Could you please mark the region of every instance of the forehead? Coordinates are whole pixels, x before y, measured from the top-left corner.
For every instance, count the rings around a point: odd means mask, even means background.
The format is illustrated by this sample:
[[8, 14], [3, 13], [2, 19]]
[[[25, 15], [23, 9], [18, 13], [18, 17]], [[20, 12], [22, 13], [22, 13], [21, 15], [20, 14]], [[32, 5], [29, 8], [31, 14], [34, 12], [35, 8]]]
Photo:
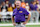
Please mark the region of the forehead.
[[20, 1], [16, 1], [16, 3], [22, 3]]
[[34, 3], [36, 3], [35, 1]]

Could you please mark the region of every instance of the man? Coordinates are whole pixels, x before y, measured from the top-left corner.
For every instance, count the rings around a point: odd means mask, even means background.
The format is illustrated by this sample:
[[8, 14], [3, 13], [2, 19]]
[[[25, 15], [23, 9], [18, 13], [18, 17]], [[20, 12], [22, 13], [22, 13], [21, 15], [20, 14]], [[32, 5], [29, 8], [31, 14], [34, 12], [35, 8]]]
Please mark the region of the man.
[[32, 22], [33, 24], [34, 18], [35, 16], [35, 22], [38, 23], [39, 15], [39, 10], [37, 6], [35, 1], [31, 4], [30, 5], [31, 15], [30, 22]]
[[27, 11], [31, 14], [29, 5], [30, 4], [26, 3], [26, 7], [25, 7]]
[[2, 2], [1, 9], [2, 12], [4, 9], [4, 7], [7, 13], [7, 7], [5, 6], [5, 2]]
[[5, 4], [7, 8], [9, 5], [9, 1], [7, 0], [4, 2], [7, 4]]
[[39, 9], [39, 20], [40, 18], [40, 0], [38, 0], [37, 3], [37, 5]]
[[[16, 3], [16, 9], [13, 10], [13, 12], [12, 21], [15, 27], [26, 27], [24, 25], [29, 21], [30, 17], [29, 11], [28, 13], [26, 9], [25, 11], [25, 9], [21, 7], [21, 2], [19, 1], [14, 2]], [[25, 19], [25, 15], [28, 15], [28, 19], [26, 21]], [[23, 26], [21, 24], [22, 22]], [[15, 16], [15, 17], [14, 18], [14, 16]]]

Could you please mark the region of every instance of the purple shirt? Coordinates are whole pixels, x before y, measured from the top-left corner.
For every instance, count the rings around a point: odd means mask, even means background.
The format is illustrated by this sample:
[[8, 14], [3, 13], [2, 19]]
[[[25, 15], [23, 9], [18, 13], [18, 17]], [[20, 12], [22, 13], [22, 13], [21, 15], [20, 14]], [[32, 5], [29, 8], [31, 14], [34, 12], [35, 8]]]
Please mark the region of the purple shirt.
[[32, 12], [34, 10], [37, 11], [37, 7], [38, 9], [37, 5], [30, 4], [30, 8]]
[[25, 15], [28, 15], [30, 13], [28, 12], [27, 11], [27, 10], [21, 7], [20, 6], [19, 11], [17, 8], [13, 10], [13, 16], [15, 16], [14, 20], [15, 18], [15, 22], [20, 22], [25, 21]]

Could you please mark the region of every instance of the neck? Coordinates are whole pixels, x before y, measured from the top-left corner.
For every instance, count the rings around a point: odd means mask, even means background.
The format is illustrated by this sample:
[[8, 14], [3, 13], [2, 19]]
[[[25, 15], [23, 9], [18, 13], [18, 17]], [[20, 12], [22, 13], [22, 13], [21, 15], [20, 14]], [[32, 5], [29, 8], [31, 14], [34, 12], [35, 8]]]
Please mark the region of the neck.
[[17, 7], [18, 10], [20, 7]]
[[34, 3], [33, 5], [35, 5]]
[[18, 8], [17, 8], [18, 10], [20, 9]]

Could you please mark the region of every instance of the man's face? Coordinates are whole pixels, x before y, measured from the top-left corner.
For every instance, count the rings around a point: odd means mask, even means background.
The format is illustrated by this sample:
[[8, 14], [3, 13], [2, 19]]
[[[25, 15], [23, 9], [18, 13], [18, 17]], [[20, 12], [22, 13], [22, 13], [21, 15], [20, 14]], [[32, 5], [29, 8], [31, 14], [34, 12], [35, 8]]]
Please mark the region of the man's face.
[[10, 3], [8, 2], [10, 1], [6, 1], [6, 4]]
[[3, 2], [2, 4], [4, 7], [5, 3], [5, 2]]
[[16, 6], [18, 9], [21, 5], [21, 2], [20, 1], [16, 1]]
[[36, 4], [36, 2], [33, 3]]
[[26, 7], [27, 6], [30, 4], [26, 3]]

